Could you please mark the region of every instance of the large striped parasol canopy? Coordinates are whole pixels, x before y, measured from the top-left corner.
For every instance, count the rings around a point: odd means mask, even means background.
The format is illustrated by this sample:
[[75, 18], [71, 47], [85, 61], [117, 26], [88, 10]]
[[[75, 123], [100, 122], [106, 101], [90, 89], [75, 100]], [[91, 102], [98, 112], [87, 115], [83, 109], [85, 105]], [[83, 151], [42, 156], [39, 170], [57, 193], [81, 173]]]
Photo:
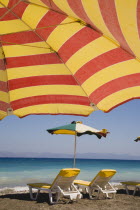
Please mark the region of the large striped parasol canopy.
[[100, 110], [108, 112], [117, 106], [130, 100], [140, 98], [140, 0], [41, 0], [0, 0], [0, 120], [8, 115], [13, 114], [19, 117], [23, 117], [32, 114], [67, 114], [89, 116], [94, 110]]

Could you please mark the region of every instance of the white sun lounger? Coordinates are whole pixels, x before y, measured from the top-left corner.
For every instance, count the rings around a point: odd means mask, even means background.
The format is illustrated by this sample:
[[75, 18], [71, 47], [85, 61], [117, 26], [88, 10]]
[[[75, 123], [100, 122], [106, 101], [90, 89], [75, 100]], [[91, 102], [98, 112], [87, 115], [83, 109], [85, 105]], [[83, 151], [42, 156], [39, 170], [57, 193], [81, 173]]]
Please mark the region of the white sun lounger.
[[[46, 191], [49, 193], [49, 197], [50, 203], [51, 204], [57, 203], [61, 196], [62, 197], [66, 197], [70, 199], [71, 200], [77, 200], [81, 198], [82, 196], [76, 186], [74, 186], [73, 182], [75, 178], [76, 178], [80, 171], [80, 169], [72, 168], [68, 168], [60, 170], [59, 174], [57, 175], [52, 184], [44, 183], [36, 183], [26, 184], [29, 186], [30, 198], [33, 200], [37, 200], [39, 194], [41, 190]], [[32, 189], [37, 189], [37, 192], [35, 196], [33, 196], [33, 192]], [[54, 202], [53, 195], [54, 193], [55, 195], [55, 200]]]
[[84, 193], [88, 193], [90, 199], [93, 199], [93, 195], [92, 195], [94, 191], [97, 191], [98, 193], [96, 197], [97, 198], [99, 198], [100, 191], [101, 192], [105, 194], [107, 198], [110, 198], [108, 194], [113, 193], [115, 196], [116, 190], [109, 182], [110, 179], [116, 174], [116, 170], [108, 169], [104, 169], [100, 171], [91, 182], [80, 180], [75, 180], [74, 183], [78, 188], [78, 189]]

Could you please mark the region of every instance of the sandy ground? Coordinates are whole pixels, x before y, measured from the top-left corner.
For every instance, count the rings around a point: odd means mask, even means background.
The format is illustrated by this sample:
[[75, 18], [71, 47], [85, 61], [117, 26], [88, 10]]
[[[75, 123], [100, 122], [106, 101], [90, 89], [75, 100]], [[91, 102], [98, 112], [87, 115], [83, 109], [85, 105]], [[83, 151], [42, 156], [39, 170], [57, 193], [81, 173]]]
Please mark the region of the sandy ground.
[[118, 189], [115, 198], [111, 199], [105, 199], [102, 195], [99, 200], [89, 200], [87, 195], [84, 195], [84, 198], [79, 200], [78, 202], [68, 203], [66, 199], [61, 200], [58, 204], [54, 205], [49, 205], [48, 198], [48, 194], [46, 193], [41, 193], [37, 201], [31, 201], [28, 192], [18, 192], [18, 193], [8, 190], [5, 191], [0, 193], [0, 210], [57, 210], [55, 209], [64, 210], [100, 210], [139, 210], [140, 208], [140, 191], [137, 192], [135, 196], [132, 195], [133, 191], [131, 188], [130, 193], [128, 196], [122, 186], [121, 187], [119, 186], [120, 189]]

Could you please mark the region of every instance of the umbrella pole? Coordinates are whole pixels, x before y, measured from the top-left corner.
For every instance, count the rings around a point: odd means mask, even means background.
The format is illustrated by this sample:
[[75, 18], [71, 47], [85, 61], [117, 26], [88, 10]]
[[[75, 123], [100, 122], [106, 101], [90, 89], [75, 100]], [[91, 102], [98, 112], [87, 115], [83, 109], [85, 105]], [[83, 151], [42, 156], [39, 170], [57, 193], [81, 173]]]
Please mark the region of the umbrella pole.
[[74, 148], [74, 161], [73, 168], [75, 168], [76, 162], [76, 133], [75, 135]]

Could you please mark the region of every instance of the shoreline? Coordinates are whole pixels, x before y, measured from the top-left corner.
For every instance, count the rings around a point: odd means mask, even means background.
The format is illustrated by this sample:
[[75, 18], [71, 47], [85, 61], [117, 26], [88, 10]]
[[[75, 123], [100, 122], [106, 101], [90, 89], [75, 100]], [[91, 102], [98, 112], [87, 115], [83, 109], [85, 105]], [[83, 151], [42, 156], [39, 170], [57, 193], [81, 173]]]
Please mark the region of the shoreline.
[[[12, 191], [16, 193], [20, 192], [24, 192], [27, 191], [28, 193], [29, 189], [28, 186], [17, 186], [13, 187], [6, 187], [0, 188], [0, 193], [4, 192], [5, 191]], [[112, 185], [116, 187], [123, 185], [120, 183], [112, 182], [114, 183], [111, 182]]]
[[[105, 158], [101, 158], [97, 157], [99, 158], [93, 157], [94, 158], [90, 157], [77, 157], [76, 160], [108, 160], [113, 161], [111, 160], [116, 161], [114, 160], [119, 161], [138, 161], [139, 163], [140, 159], [139, 157], [133, 159], [131, 158], [109, 158], [103, 157]], [[66, 159], [74, 160], [73, 159], [73, 155], [70, 157], [62, 157], [64, 156], [60, 157], [35, 157], [37, 156], [33, 157], [35, 156], [31, 157], [26, 157], [22, 156], [24, 157], [21, 156], [17, 157], [15, 156], [11, 157], [13, 156], [9, 157], [11, 156], [7, 157], [2, 157], [1, 155], [0, 159], [63, 159], [61, 160]], [[83, 155], [82, 153], [81, 155]]]
[[[24, 192], [29, 190], [28, 186], [24, 185], [25, 186], [13, 186], [9, 187], [11, 186], [5, 187], [0, 187], [0, 193], [6, 190], [10, 190], [16, 192]], [[116, 187], [116, 186], [120, 186], [123, 185], [119, 182], [110, 182], [112, 185]]]

